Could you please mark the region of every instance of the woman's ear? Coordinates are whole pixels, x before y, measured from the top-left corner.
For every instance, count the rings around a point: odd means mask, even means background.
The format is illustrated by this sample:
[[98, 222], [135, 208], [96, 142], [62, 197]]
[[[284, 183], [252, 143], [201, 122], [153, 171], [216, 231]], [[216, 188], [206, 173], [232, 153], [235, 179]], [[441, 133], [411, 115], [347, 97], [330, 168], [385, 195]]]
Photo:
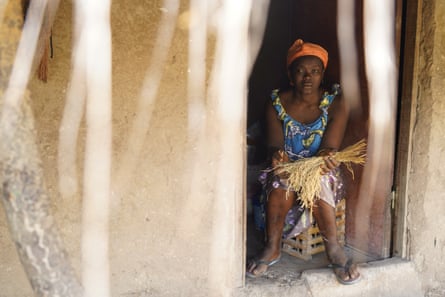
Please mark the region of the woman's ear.
[[293, 75], [293, 71], [292, 73], [293, 69], [291, 68], [289, 68], [287, 73], [288, 75], [289, 84], [290, 86], [294, 86]]

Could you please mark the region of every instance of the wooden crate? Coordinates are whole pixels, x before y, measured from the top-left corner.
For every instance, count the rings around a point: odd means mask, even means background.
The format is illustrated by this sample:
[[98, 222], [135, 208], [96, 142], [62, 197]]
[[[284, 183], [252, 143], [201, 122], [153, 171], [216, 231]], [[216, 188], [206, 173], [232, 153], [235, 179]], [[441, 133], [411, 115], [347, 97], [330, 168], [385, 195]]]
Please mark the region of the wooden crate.
[[[312, 257], [312, 255], [325, 251], [323, 240], [318, 227], [314, 221], [314, 224], [305, 231], [293, 238], [289, 239], [283, 239], [283, 243], [282, 250], [287, 253], [298, 258], [305, 260], [310, 260]], [[337, 233], [338, 239], [341, 244], [344, 244], [345, 240], [345, 210], [346, 206], [345, 199], [343, 199], [336, 205], [336, 217]]]

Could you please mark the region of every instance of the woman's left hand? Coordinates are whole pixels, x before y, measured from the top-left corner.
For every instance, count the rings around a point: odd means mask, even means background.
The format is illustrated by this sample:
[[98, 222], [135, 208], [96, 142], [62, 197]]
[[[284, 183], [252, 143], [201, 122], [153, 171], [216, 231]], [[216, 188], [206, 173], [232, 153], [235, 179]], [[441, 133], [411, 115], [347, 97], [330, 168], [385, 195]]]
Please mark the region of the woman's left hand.
[[323, 175], [328, 173], [332, 170], [336, 168], [340, 165], [340, 162], [337, 161], [334, 156], [336, 151], [337, 150], [322, 150], [324, 151], [320, 151], [318, 155], [322, 157], [323, 157], [324, 162], [325, 163], [321, 165], [321, 172]]

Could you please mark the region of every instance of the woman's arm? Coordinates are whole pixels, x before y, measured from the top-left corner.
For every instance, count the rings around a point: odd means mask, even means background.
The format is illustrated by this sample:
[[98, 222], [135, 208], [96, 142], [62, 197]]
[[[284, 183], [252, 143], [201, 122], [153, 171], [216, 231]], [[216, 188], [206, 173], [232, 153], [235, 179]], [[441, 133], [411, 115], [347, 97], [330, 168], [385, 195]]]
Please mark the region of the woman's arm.
[[343, 139], [348, 119], [348, 109], [345, 103], [345, 101], [341, 96], [337, 96], [329, 108], [328, 121], [319, 150], [319, 152], [328, 151], [336, 151], [339, 149]]
[[283, 162], [288, 161], [288, 158], [284, 151], [284, 136], [283, 132], [282, 123], [278, 118], [277, 113], [273, 106], [270, 100], [266, 106], [266, 128], [267, 138], [268, 154], [268, 158], [271, 160], [272, 166], [276, 166], [279, 162]]
[[329, 109], [328, 122], [317, 156], [323, 156], [325, 163], [322, 167], [322, 173], [325, 174], [331, 170], [339, 166], [340, 164], [333, 156], [334, 153], [338, 151], [342, 142], [344, 135], [348, 119], [349, 112], [344, 99], [340, 95], [334, 99], [334, 101]]

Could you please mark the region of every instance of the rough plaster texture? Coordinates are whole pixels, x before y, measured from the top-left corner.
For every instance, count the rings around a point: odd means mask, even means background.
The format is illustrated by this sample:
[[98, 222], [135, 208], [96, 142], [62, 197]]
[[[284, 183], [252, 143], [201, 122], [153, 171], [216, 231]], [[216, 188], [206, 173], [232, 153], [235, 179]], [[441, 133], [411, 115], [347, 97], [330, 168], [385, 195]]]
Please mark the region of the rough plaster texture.
[[443, 83], [445, 76], [445, 57], [443, 49], [445, 45], [445, 3], [441, 1], [422, 1], [420, 48], [418, 84], [418, 92], [416, 111], [416, 121], [413, 132], [413, 138], [412, 165], [410, 173], [408, 195], [408, 213], [409, 255], [415, 264], [425, 290], [431, 297], [441, 293], [445, 295], [445, 234], [443, 230], [445, 223], [445, 201], [444, 197], [445, 189], [445, 169], [443, 165], [445, 154], [443, 143], [443, 136], [445, 132], [445, 91], [443, 87]]
[[[184, 130], [187, 125], [186, 83], [187, 71], [187, 31], [177, 28], [163, 73], [160, 91], [153, 107], [153, 112], [142, 150], [142, 156], [138, 161], [134, 172], [129, 172], [128, 190], [120, 197], [120, 203], [114, 203], [110, 226], [111, 291], [114, 296], [206, 296], [210, 235], [212, 226], [209, 211], [204, 211], [192, 216], [196, 223], [193, 229], [178, 224], [187, 223], [182, 212], [186, 196], [190, 192], [191, 166], [187, 159], [188, 145]], [[58, 194], [57, 159], [57, 139], [68, 85], [71, 62], [72, 30], [72, 1], [61, 1], [53, 33], [54, 58], [49, 62], [49, 78], [46, 84], [34, 79], [30, 83], [33, 110], [35, 114], [41, 155], [49, 192], [52, 199], [53, 213], [60, 228], [65, 245], [76, 271], [80, 275], [80, 242], [81, 199], [79, 194], [62, 200]], [[130, 6], [121, 1], [112, 1], [113, 72], [113, 171], [117, 171], [122, 154], [127, 149], [126, 142], [132, 122], [137, 112], [137, 100], [149, 62], [160, 17], [164, 12], [163, 1], [132, 1]], [[3, 210], [0, 214], [0, 297], [31, 296], [32, 292], [21, 267], [7, 229]], [[80, 131], [78, 165], [81, 173], [83, 158], [83, 142], [86, 128], [83, 123]], [[210, 182], [204, 181], [199, 184], [206, 193], [210, 193]], [[214, 171], [209, 164], [206, 171], [211, 182]], [[203, 57], [208, 63], [212, 63], [210, 49], [208, 58]], [[212, 209], [210, 204], [202, 204], [207, 209]]]

